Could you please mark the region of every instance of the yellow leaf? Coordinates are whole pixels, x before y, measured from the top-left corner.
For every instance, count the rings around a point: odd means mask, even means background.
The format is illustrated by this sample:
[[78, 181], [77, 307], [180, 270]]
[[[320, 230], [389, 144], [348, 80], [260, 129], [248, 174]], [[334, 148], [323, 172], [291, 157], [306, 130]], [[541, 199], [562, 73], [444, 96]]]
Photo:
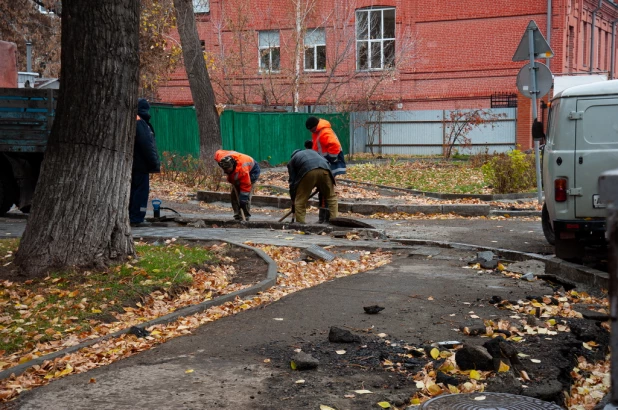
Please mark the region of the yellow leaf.
[[436, 396], [442, 394], [442, 389], [436, 384], [431, 384], [427, 386], [428, 393], [429, 392], [432, 396]]
[[430, 354], [433, 359], [437, 359], [440, 355], [440, 351], [436, 348], [433, 348], [430, 352]]
[[555, 319], [551, 319], [546, 322], [551, 326], [555, 326], [556, 324], [556, 323]]
[[412, 398], [410, 402], [410, 404], [415, 405], [420, 405], [421, 403], [420, 399], [418, 398]]
[[189, 369], [184, 372], [187, 374], [192, 373], [195, 371], [193, 369]]
[[58, 376], [59, 377], [64, 376], [70, 374], [73, 370], [72, 366], [68, 363], [67, 362], [66, 368], [59, 373]]
[[69, 293], [68, 296], [72, 298], [77, 296], [79, 293], [79, 291], [77, 290], [74, 291]]
[[388, 409], [386, 408], [391, 408], [391, 406], [389, 402], [384, 401], [382, 402], [377, 403], [381, 408]]
[[383, 365], [386, 366], [393, 366], [393, 362], [389, 360], [384, 360]]
[[458, 394], [460, 393], [459, 389], [455, 386], [449, 384], [448, 387], [449, 391], [453, 394]]
[[479, 380], [481, 379], [481, 376], [479, 372], [475, 370], [471, 370], [469, 375], [470, 379]]
[[159, 269], [154, 269], [152, 270], [154, 273], [158, 273], [162, 271]]
[[320, 405], [320, 410], [335, 410], [335, 409], [329, 406], [325, 405]]
[[93, 308], [92, 307], [91, 312], [97, 314], [101, 313], [103, 312], [99, 309]]
[[500, 262], [497, 266], [497, 270], [500, 271], [504, 271], [506, 269], [504, 265], [501, 263]]
[[508, 372], [510, 370], [510, 366], [509, 366], [501, 361], [499, 367], [498, 372]]
[[290, 366], [292, 370], [296, 370], [297, 368], [297, 366], [295, 362], [293, 361], [291, 361], [290, 364]]

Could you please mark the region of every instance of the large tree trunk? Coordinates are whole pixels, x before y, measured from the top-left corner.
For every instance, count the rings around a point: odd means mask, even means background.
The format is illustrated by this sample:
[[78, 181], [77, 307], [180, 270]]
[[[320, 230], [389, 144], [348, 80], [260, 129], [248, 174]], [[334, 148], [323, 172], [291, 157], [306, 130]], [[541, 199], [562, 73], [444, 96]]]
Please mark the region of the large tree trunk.
[[215, 97], [205, 62], [198, 34], [191, 0], [174, 0], [177, 18], [177, 25], [183, 52], [183, 58], [196, 111], [200, 138], [200, 158], [207, 166], [214, 164], [214, 154], [222, 145], [220, 130], [219, 116], [216, 107]]
[[134, 252], [128, 216], [128, 207], [135, 125], [136, 96], [138, 83], [138, 50], [139, 0], [110, 0], [85, 3], [78, 0], [62, 0], [62, 28], [61, 85], [57, 107], [56, 116], [47, 148], [28, 223], [16, 257], [16, 262], [28, 276], [40, 274], [50, 269], [102, 266], [112, 261], [121, 261]]

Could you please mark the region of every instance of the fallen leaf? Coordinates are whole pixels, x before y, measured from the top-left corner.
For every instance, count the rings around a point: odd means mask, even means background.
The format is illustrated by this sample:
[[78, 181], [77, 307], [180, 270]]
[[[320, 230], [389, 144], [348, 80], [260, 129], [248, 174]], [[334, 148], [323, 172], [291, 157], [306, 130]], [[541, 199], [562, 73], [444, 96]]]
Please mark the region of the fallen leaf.
[[355, 393], [360, 394], [372, 394], [372, 392], [368, 390], [354, 390]]
[[478, 396], [474, 397], [474, 400], [481, 401], [486, 400], [486, 396]]
[[436, 348], [433, 348], [430, 352], [430, 354], [433, 359], [437, 359], [440, 355], [440, 351]]
[[339, 355], [342, 355], [346, 353], [346, 350], [338, 350], [335, 352]]
[[96, 383], [96, 379], [94, 378], [90, 378], [89, 383], [92, 383], [90, 384], [95, 383]]
[[509, 366], [501, 361], [499, 367], [498, 372], [508, 372], [510, 370], [510, 366]]
[[432, 301], [435, 299], [431, 296], [430, 295], [427, 299], [427, 300]]
[[337, 410], [329, 406], [325, 405], [320, 405], [320, 410]]
[[305, 383], [305, 380], [304, 379], [300, 379], [294, 382], [297, 384], [301, 384]]
[[379, 402], [377, 403], [380, 407], [385, 409], [390, 408], [391, 408], [391, 406], [389, 402], [383, 401], [384, 402]]
[[537, 359], [530, 359], [531, 362], [536, 363], [541, 363], [541, 360]]
[[475, 370], [471, 370], [469, 375], [470, 379], [476, 380], [480, 380], [481, 378], [481, 376], [479, 372]]
[[297, 366], [295, 362], [293, 361], [291, 361], [290, 364], [290, 366], [292, 370], [296, 370], [297, 368]]
[[263, 362], [266, 363], [270, 363], [271, 361], [271, 359], [264, 359]]
[[192, 373], [195, 371], [193, 369], [189, 369], [184, 372], [187, 374]]

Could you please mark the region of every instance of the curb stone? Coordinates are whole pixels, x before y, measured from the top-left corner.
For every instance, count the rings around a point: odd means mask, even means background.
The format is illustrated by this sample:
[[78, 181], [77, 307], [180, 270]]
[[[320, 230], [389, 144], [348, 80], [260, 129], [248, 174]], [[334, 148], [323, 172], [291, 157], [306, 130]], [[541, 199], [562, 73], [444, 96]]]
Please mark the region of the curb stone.
[[487, 201], [506, 199], [518, 199], [537, 198], [537, 193], [524, 193], [502, 194], [465, 194], [443, 193], [416, 190], [412, 189], [395, 187], [385, 185], [362, 182], [339, 178], [337, 181], [346, 184], [354, 185], [355, 184], [363, 186], [385, 189], [404, 192], [414, 195], [424, 196], [437, 199], [447, 199], [445, 200], [472, 198]]
[[519, 210], [504, 210], [496, 209], [491, 211], [490, 209], [489, 216], [500, 216], [521, 217], [541, 217], [541, 211]]
[[[278, 266], [266, 253], [259, 249], [235, 242], [223, 240], [224, 242], [253, 251], [268, 264], [268, 269], [266, 279], [250, 287], [240, 290], [194, 305], [184, 307], [173, 312], [155, 319], [135, 325], [135, 327], [142, 329], [159, 324], [169, 323], [181, 317], [188, 316], [201, 312], [211, 307], [221, 305], [238, 297], [242, 297], [255, 294], [270, 288], [276, 284]], [[38, 357], [19, 365], [4, 370], [0, 372], [0, 381], [13, 375], [18, 376], [33, 366], [42, 364], [46, 361], [55, 359], [77, 351], [83, 348], [88, 347], [103, 341], [129, 333], [130, 327], [113, 333], [80, 343], [62, 350]]]
[[609, 274], [598, 270], [559, 259], [554, 256], [547, 256], [533, 253], [529, 253], [499, 248], [442, 241], [421, 240], [413, 239], [391, 239], [392, 242], [397, 242], [408, 246], [415, 245], [429, 245], [447, 248], [475, 250], [491, 251], [503, 258], [513, 261], [522, 261], [532, 259], [540, 261], [545, 264], [546, 276], [550, 278], [562, 279], [567, 281], [576, 283], [587, 287], [599, 289], [604, 288], [609, 289]]
[[[340, 212], [352, 212], [366, 215], [370, 215], [376, 213], [391, 213], [398, 212], [421, 213], [441, 213], [448, 214], [450, 213], [463, 216], [490, 216], [490, 205], [486, 204], [466, 204], [408, 205], [404, 204], [398, 205], [392, 205], [361, 203], [339, 202], [338, 207]], [[252, 195], [252, 205], [273, 207], [281, 209], [286, 209], [291, 207], [291, 199], [283, 197], [260, 195]], [[209, 203], [216, 202], [230, 202], [230, 194], [226, 192], [198, 191], [197, 196], [198, 200]], [[310, 199], [309, 204], [314, 206], [318, 206], [318, 202]]]

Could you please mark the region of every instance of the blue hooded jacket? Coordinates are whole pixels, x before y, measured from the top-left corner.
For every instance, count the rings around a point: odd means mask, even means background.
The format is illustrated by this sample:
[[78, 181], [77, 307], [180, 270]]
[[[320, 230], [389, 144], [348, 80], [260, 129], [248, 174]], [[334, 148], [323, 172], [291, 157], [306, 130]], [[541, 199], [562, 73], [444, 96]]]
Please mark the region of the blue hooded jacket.
[[146, 99], [140, 98], [138, 101], [138, 117], [136, 125], [136, 133], [134, 149], [133, 168], [133, 172], [144, 173], [156, 173], [160, 172], [160, 163], [156, 146], [155, 133], [153, 128], [149, 121], [151, 117], [149, 113], [150, 105]]

